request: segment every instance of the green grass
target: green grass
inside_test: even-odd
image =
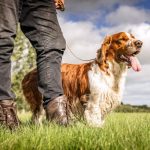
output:
[[[23,122],[22,126],[16,131],[11,133],[9,130],[5,130],[0,127],[0,150],[11,150],[15,149],[20,150],[46,150],[50,149],[59,150],[59,149],[66,150],[89,150],[93,149],[100,150],[100,149],[105,150],[150,150],[150,113],[113,113],[107,118],[105,124],[103,128],[93,128],[86,125],[82,122],[79,122],[71,126],[67,127],[62,127],[52,124],[45,124],[41,126],[37,126],[27,123],[29,119],[29,114],[19,116]]]

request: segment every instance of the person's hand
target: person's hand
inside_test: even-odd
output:
[[[54,0],[56,8],[57,9],[61,10],[62,11],[66,10],[65,9],[64,4],[64,0]]]

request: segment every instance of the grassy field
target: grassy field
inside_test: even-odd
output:
[[[14,150],[12,149],[21,150],[46,150],[50,149],[59,150],[59,149],[66,150],[90,150],[94,149],[99,150],[150,150],[150,113],[112,113],[106,120],[105,124],[103,128],[95,128],[89,127],[82,122],[78,122],[75,124],[66,128],[58,126],[53,124],[49,124],[45,123],[45,124],[41,126],[37,126],[29,124],[28,122],[30,118],[28,114],[23,114],[19,116],[23,122],[22,126],[16,131],[12,133],[10,131],[0,128],[0,150]]]

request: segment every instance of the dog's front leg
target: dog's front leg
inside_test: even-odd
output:
[[[87,105],[85,109],[84,115],[85,119],[90,126],[97,127],[102,127],[102,126],[104,122],[100,107],[101,98],[99,94],[95,93],[91,93],[93,94],[90,94],[89,99],[87,103]]]

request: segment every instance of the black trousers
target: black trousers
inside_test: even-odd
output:
[[[43,95],[43,100],[46,105],[50,100],[64,94],[63,93],[61,78],[61,73],[60,68],[63,52],[65,49],[66,43],[59,25],[57,18],[56,11],[54,3],[54,0],[0,0],[0,100],[6,100],[4,99],[10,100],[15,98],[14,94],[11,90],[11,56],[13,51],[14,45],[14,39],[16,36],[16,30],[18,22],[20,22],[21,29],[36,50],[37,56],[38,82],[40,91]]]

